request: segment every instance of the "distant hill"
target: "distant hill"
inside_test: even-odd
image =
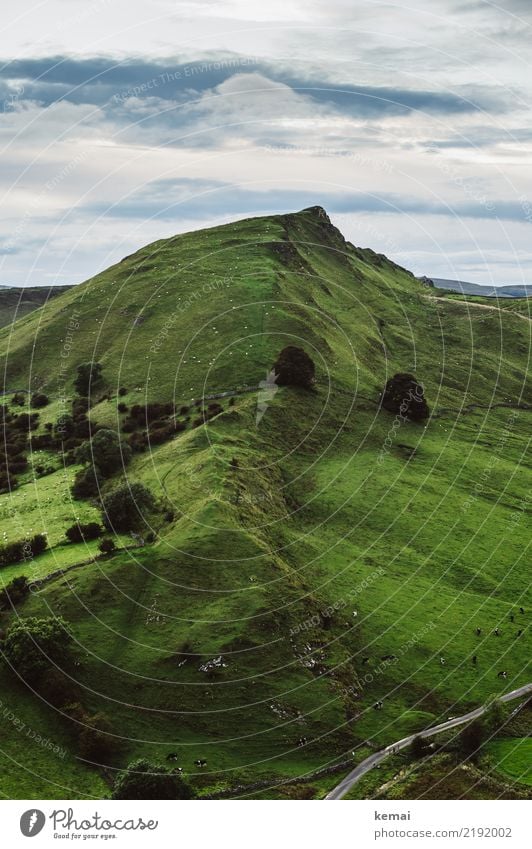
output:
[[[423,280],[432,282],[435,287],[464,294],[483,296],[487,297],[510,298],[519,298],[530,297],[532,294],[532,285],[524,285],[486,286],[469,282],[431,277],[424,277]]]
[[[69,290],[71,286],[14,287],[0,285],[0,327],[4,327],[16,320],[32,312],[45,304],[51,299]]]

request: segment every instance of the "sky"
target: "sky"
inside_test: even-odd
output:
[[[490,284],[532,283],[532,148],[530,50],[532,15],[531,0],[410,0],[405,4],[362,0],[188,0],[51,0],[3,1],[0,35],[0,285],[49,285],[81,282],[153,240],[231,220],[322,205],[350,242],[383,253],[415,273]]]

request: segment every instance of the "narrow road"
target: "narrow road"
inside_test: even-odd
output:
[[[428,299],[447,303],[460,304],[464,304],[470,307],[500,312],[518,317],[530,323],[531,319],[530,316],[525,315],[515,310],[507,309],[487,304],[483,304],[466,300],[461,300],[459,301],[454,299],[441,296],[429,296],[423,296]]]
[[[483,715],[488,708],[484,705],[466,714],[449,720],[420,732],[404,738],[369,756],[356,767],[331,791],[326,795],[325,800],[340,800],[348,793],[351,788],[361,777],[391,754],[395,753],[409,746],[415,737],[428,738],[442,732],[464,724]],[[499,701],[507,702],[532,693],[532,682],[500,697]]]

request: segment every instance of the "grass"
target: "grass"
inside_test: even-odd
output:
[[[19,608],[19,616],[61,614],[69,621],[83,651],[76,672],[86,710],[105,712],[123,748],[105,764],[108,774],[138,756],[162,763],[174,750],[193,783],[201,789],[305,774],[334,762],[368,739],[379,747],[529,681],[529,613],[526,561],[529,472],[524,456],[531,424],[524,391],[528,326],[511,312],[481,311],[478,317],[455,299],[433,302],[412,275],[370,252],[351,249],[315,210],[297,215],[254,219],[157,243],[50,303],[41,314],[21,319],[12,335],[3,335],[9,381],[45,386],[53,403],[41,412],[53,417],[62,403],[53,390],[72,311],[80,314],[67,359],[69,382],[79,361],[101,359],[106,377],[90,416],[99,424],[118,425],[117,400],[188,400],[205,390],[230,389],[262,380],[286,339],[301,338],[318,365],[317,393],[284,387],[274,395],[257,427],[257,392],[241,395],[208,425],[189,430],[131,460],[127,476],[148,486],[160,504],[172,503],[173,521],[156,520],[156,543],[84,567],[48,584]],[[58,545],[73,510],[94,511],[88,502],[68,503],[68,482],[75,468],[41,477],[0,500],[6,521],[14,498],[21,528],[48,529],[53,550],[35,561],[49,568],[70,549]],[[394,424],[394,416],[378,409],[378,396],[389,374],[410,369],[423,381],[434,416],[425,424]],[[3,670],[1,685],[23,710],[36,709],[34,699]],[[41,784],[24,775],[12,789],[26,798],[43,797]],[[200,670],[201,665],[220,654],[227,665],[210,675]],[[68,721],[55,717],[56,733],[73,734]],[[198,773],[193,761],[206,758],[209,768]],[[327,629],[320,613],[333,610]],[[86,780],[85,766],[79,773],[80,793]],[[119,385],[129,389],[124,399],[116,397]],[[35,366],[27,367],[35,340]]]
[[[513,738],[497,739],[489,745],[488,752],[495,770],[515,781],[532,787],[532,740],[528,738],[517,739]]]

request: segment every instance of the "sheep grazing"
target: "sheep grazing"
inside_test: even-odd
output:
[[[167,754],[166,759],[168,761],[175,761],[179,758],[178,757],[177,753],[174,752]]]
[[[480,627],[477,627],[476,630],[476,635],[479,636],[481,635],[482,631]]]

